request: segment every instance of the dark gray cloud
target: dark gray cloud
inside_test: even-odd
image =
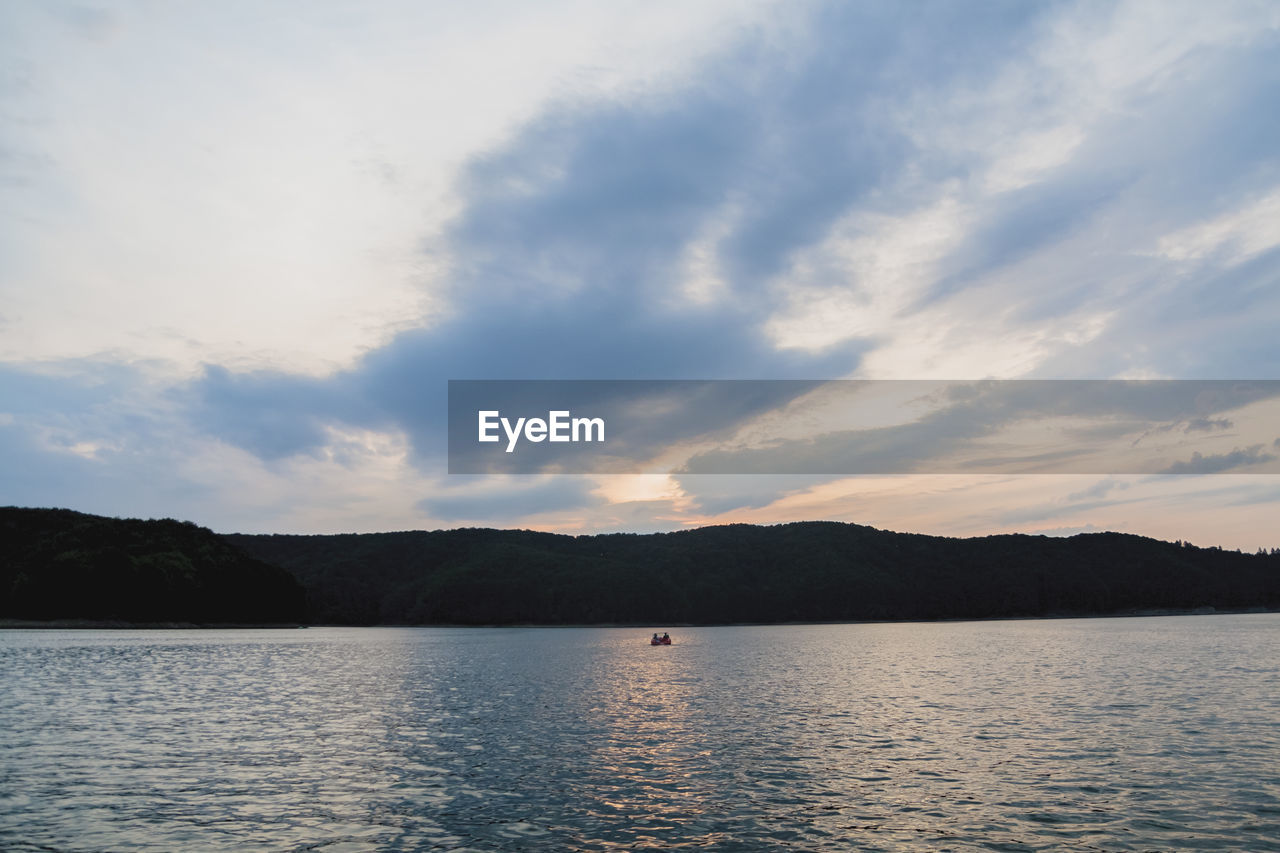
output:
[[[1222,427],[1230,421],[1208,415],[1280,395],[1280,382],[1215,381],[1027,380],[938,383],[909,381],[616,381],[499,381],[452,382],[450,392],[450,471],[454,473],[664,473],[669,469],[652,461],[662,450],[694,441],[721,445],[693,456],[684,472],[706,474],[887,474],[894,473],[1023,471],[1045,473],[1140,473],[1154,464],[1141,439],[1176,430],[1188,435]],[[775,438],[757,434],[748,447],[735,437],[738,426],[816,391],[825,413],[802,438],[789,437],[785,429]],[[546,420],[553,409],[575,417],[599,417],[605,424],[605,442],[530,442],[503,432],[524,417]],[[830,421],[880,417],[873,407],[906,394],[935,408],[909,423],[870,429],[830,430]],[[1044,437],[1038,446],[1005,448],[974,443],[1011,425],[1039,423]],[[509,421],[506,428],[492,427],[487,444],[477,440],[477,415],[483,409]],[[814,419],[802,407],[791,418]],[[1056,425],[1065,417],[1070,425],[1064,429]]]
[[[985,4],[980,11],[940,2],[915,11],[875,5],[817,7],[804,44],[778,46],[763,39],[738,46],[708,63],[695,85],[627,102],[564,103],[531,122],[504,145],[472,161],[459,186],[465,206],[443,238],[454,264],[446,316],[431,328],[403,333],[350,370],[324,381],[271,373],[232,374],[214,367],[188,390],[192,415],[201,429],[267,458],[309,452],[321,445],[326,421],[399,426],[411,435],[419,462],[439,464],[443,450],[444,386],[447,379],[830,378],[849,374],[870,342],[853,340],[818,353],[776,350],[764,329],[783,296],[762,286],[794,252],[816,241],[852,205],[898,180],[913,148],[886,120],[896,92],[961,76],[981,82],[999,66],[992,51],[1041,14],[1024,4]],[[677,297],[684,253],[706,227],[727,216],[733,221],[718,250],[732,290],[731,298],[700,306]]]
[[[183,462],[186,447],[182,437],[188,425],[171,419],[163,404],[151,395],[148,377],[137,368],[87,359],[43,365],[29,370],[0,366],[0,499],[0,505],[65,507],[112,516],[154,517],[192,511],[213,493],[209,486],[174,475]]]
[[[234,374],[224,368],[209,365],[193,388],[184,388],[174,392],[174,397],[185,406],[191,423],[202,432],[248,450],[266,461],[318,449],[326,443],[325,424],[332,423],[371,425],[379,421],[377,412],[353,386],[340,380],[320,380],[266,371]]]
[[[1128,179],[1108,174],[1100,175],[1073,173],[999,196],[987,208],[975,232],[943,262],[944,267],[950,271],[920,299],[921,305],[940,300],[968,286],[981,276],[1015,263],[1049,246],[1063,242],[1103,213],[1126,186]],[[1029,319],[1060,313],[1066,301],[1079,299],[1077,292],[1044,293],[1022,310],[1022,319]]]
[[[739,302],[762,296],[754,288],[782,268],[794,251],[821,239],[834,221],[875,190],[897,185],[905,169],[920,170],[914,147],[892,120],[900,100],[923,88],[959,82],[981,87],[999,71],[1006,50],[1048,10],[1017,3],[988,3],[979,8],[937,1],[909,8],[886,4],[824,4],[811,7],[799,41],[747,40],[704,65],[691,86],[652,94],[637,101],[563,104],[530,124],[509,144],[474,162],[461,186],[468,205],[448,237],[465,262],[458,279],[471,306],[493,294],[527,294],[534,285],[584,285],[595,291],[621,285],[648,295],[666,288],[680,251],[730,204],[737,218],[720,248]],[[961,174],[962,163],[929,165],[937,178]]]
[[[432,328],[405,332],[350,370],[322,381],[279,374],[230,374],[215,368],[187,391],[200,428],[269,459],[313,451],[323,443],[326,422],[401,428],[410,435],[418,464],[439,470],[444,447],[444,384],[448,379],[831,378],[849,374],[872,341],[851,340],[818,353],[776,349],[763,330],[786,296],[764,285],[800,250],[815,243],[850,209],[890,197],[910,209],[916,190],[966,175],[986,153],[945,154],[946,148],[921,150],[899,130],[893,114],[905,98],[990,85],[1056,9],[1036,5],[932,3],[910,8],[884,4],[815,5],[798,43],[746,40],[707,62],[692,86],[653,93],[629,101],[565,102],[534,119],[501,146],[473,160],[458,184],[464,207],[443,238],[454,264],[447,292],[451,308]],[[1203,214],[1185,198],[1233,181],[1273,154],[1236,137],[1264,129],[1273,119],[1218,106],[1224,122],[1208,128],[1179,114],[1184,88],[1159,93],[1148,109],[1190,135],[1154,149],[1146,116],[1116,118],[1087,144],[1096,147],[1056,177],[1007,194],[985,208],[976,231],[945,264],[952,271],[927,298],[938,299],[979,275],[1064,239],[1140,185],[1150,194],[1174,179],[1185,218]],[[902,459],[985,433],[1003,420],[989,399],[983,412],[955,409],[946,422],[924,424],[913,441],[907,432],[858,438],[857,470],[901,470]],[[733,296],[703,306],[676,296],[685,252],[711,225],[727,229],[714,250]],[[1230,135],[1237,157],[1230,166],[1202,165],[1191,175],[1180,165],[1226,143]],[[822,438],[778,452],[809,453],[814,471],[823,471],[834,449]],[[1271,83],[1262,78],[1232,103],[1256,102]],[[1023,311],[1057,312],[1047,293]],[[1199,81],[1189,88],[1197,103],[1206,84]],[[1149,405],[1144,417],[1168,420]],[[1236,61],[1218,73],[1241,73]],[[831,439],[849,452],[847,437]]]
[[[66,415],[86,412],[121,399],[131,394],[146,379],[133,367],[97,360],[87,359],[74,362],[39,365],[24,369],[16,366],[0,365],[0,411],[20,415]]]
[[[1113,376],[1141,370],[1181,378],[1269,378],[1280,375],[1280,351],[1261,319],[1280,312],[1280,293],[1271,285],[1280,273],[1280,251],[1272,248],[1239,263],[1230,258],[1233,245],[1186,263],[1158,263],[1150,257],[1160,237],[1228,213],[1273,190],[1280,176],[1280,153],[1270,141],[1280,137],[1280,115],[1259,106],[1280,100],[1280,40],[1274,30],[1261,30],[1250,43],[1202,47],[1179,62],[1178,74],[1146,90],[1141,100],[1093,124],[1083,145],[1049,177],[977,211],[978,229],[942,265],[948,272],[924,301],[959,291],[982,276],[1026,258],[1028,247],[1038,247],[1057,260],[1030,275],[1022,294],[1009,290],[1009,319],[1031,324],[1087,308],[1111,315],[1104,330],[1085,347],[1063,348],[1036,367],[1037,376]],[[1086,242],[1072,246],[1068,242],[1083,230]]]
[[[1160,473],[1169,474],[1207,474],[1220,473],[1276,460],[1276,455],[1262,451],[1262,444],[1257,444],[1244,449],[1235,449],[1227,453],[1204,455],[1195,451],[1189,460],[1176,462]]]
[[[95,492],[99,491],[95,482],[95,467],[91,461],[70,453],[51,453],[22,423],[12,423],[0,426],[0,466],[5,474],[0,479],[0,505],[65,506],[69,494],[76,494],[80,500],[88,499],[91,505],[95,503]]]
[[[1231,429],[1234,425],[1233,421],[1227,418],[1206,418],[1202,417],[1193,419],[1187,422],[1183,428],[1184,432],[1207,432],[1215,430],[1222,430]]]
[[[687,473],[702,474],[848,473],[855,474],[994,472],[1014,467],[1023,473],[1142,473],[1150,460],[1140,454],[1098,457],[1099,451],[1116,449],[1106,441],[1137,432],[1151,432],[1175,425],[1214,420],[1212,415],[1280,395],[1280,381],[1205,381],[1013,380],[946,383],[893,383],[921,387],[922,399],[932,399],[941,406],[913,422],[888,427],[825,432],[798,439],[779,439],[761,447],[717,449],[696,454],[687,462]],[[976,443],[1010,425],[1059,418],[1102,420],[1101,428],[1070,429],[1058,437],[1065,445],[1000,453]],[[857,383],[849,383],[849,390],[856,393]]]
[[[1196,263],[1185,269],[1159,264],[1137,276],[1139,283],[1112,296],[1101,293],[1073,291],[1072,299],[1082,303],[1096,297],[1098,308],[1115,312],[1114,318],[1087,347],[1075,348],[1052,356],[1037,368],[1036,375],[1120,375],[1133,370],[1154,370],[1163,375],[1189,379],[1233,377],[1244,379],[1268,379],[1280,375],[1280,350],[1265,318],[1280,316],[1280,291],[1273,286],[1280,274],[1280,249],[1271,249],[1238,264]],[[1099,270],[1097,288],[1105,289],[1106,274]],[[1274,168],[1280,178],[1280,161]],[[1117,268],[1116,275],[1129,272]]]

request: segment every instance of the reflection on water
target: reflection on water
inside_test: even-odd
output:
[[[600,850],[689,847],[723,850],[1053,850],[1280,849],[1280,615],[928,624],[693,628],[677,631],[673,647],[650,647],[646,629],[309,629],[305,631],[0,631],[0,848],[8,850]]]

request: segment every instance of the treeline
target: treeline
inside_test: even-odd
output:
[[[264,624],[295,623],[305,620],[304,592],[295,578],[285,570],[253,558],[211,531],[188,522],[113,519],[58,509],[7,508],[0,508],[0,618],[24,620],[82,620],[137,623]]]
[[[663,534],[570,536],[524,531],[482,529],[327,536],[228,535],[227,540],[259,559],[289,569],[306,587],[311,621],[324,624],[700,623],[970,618],[1117,613],[1156,610],[1279,608],[1280,604],[1280,555],[1204,549],[1118,533],[1084,534],[1068,538],[1016,535],[961,539],[895,533],[852,524],[813,522],[765,527],[734,525]]]
[[[480,529],[328,536],[218,535],[188,522],[108,519],[64,510],[0,508],[0,619],[75,619],[128,622],[382,624],[642,623],[650,624],[970,618],[1120,613],[1159,610],[1280,608],[1280,553],[1244,554],[1113,533],[1057,538],[1015,535],[960,539],[893,533],[859,525],[817,522],[770,526],[729,525],[667,534],[570,536],[524,531]]]

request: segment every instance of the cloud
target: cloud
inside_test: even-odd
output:
[[[1068,503],[1060,500],[1049,500],[1018,507],[1004,509],[998,513],[997,522],[1004,526],[1020,527],[1028,524],[1057,519],[1077,517],[1086,513],[1096,513],[1100,510],[1110,511],[1120,505],[1141,503],[1144,499],[1137,497],[1125,500],[1100,498],[1092,500],[1086,500]]]
[[[1235,449],[1228,453],[1204,455],[1198,452],[1193,453],[1189,460],[1176,462],[1160,473],[1167,474],[1213,474],[1276,460],[1276,455],[1264,452],[1261,444],[1242,449]]]
[[[802,493],[826,483],[841,479],[841,475],[783,475],[775,474],[753,475],[744,474],[726,475],[682,474],[672,475],[683,493],[690,501],[690,508],[704,515],[715,516],[740,510],[765,508],[789,495]]]
[[[967,240],[940,264],[949,270],[921,300],[925,303],[939,301],[973,284],[981,278],[1066,241],[1103,213],[1124,189],[1124,178],[1071,173],[1050,181],[1043,181],[1015,191],[998,194],[988,200],[980,212],[981,224],[967,235]],[[1045,294],[1049,299],[1035,300],[1034,311],[1055,311],[1055,294]]]
[[[458,169],[548,111],[548,103],[569,100],[626,101],[688,71],[708,54],[769,18],[771,3],[654,1],[636,9],[550,0],[537,7],[503,0],[472,7],[382,3],[353,16],[342,0],[255,8],[234,4],[169,8],[140,4],[0,4],[0,94],[7,118],[0,131],[0,201],[10,213],[0,240],[0,302],[20,320],[0,341],[0,358],[17,361],[79,357],[103,350],[172,361],[188,372],[203,361],[321,375],[353,364],[360,354],[433,317],[446,259],[422,247],[434,243],[459,206],[454,184]]]
[[[44,18],[7,8],[0,38],[18,59],[0,94],[20,118],[4,130],[4,206],[20,213],[0,240],[5,332],[0,358],[29,365],[0,376],[8,457],[30,474],[13,494],[56,494],[35,484],[42,463],[73,497],[77,471],[102,471],[141,504],[147,491],[198,489],[213,473],[174,474],[186,452],[245,465],[245,478],[345,468],[350,435],[388,449],[367,455],[424,484],[444,471],[447,379],[826,379],[848,377],[1275,377],[1280,366],[1271,320],[1280,312],[1280,247],[1271,217],[1277,199],[1280,14],[1264,4],[1021,3],[818,3],[744,12],[719,7],[698,20],[559,8],[486,20],[455,13],[438,45],[467,44],[465,52],[424,50],[424,18],[368,19],[347,33],[290,12],[266,16],[245,45],[242,12],[213,7],[177,16],[139,8]],[[1073,441],[1124,433],[1133,424],[1198,439],[1238,428],[1224,413],[1258,398],[1244,392],[1189,403],[1152,387],[1094,399],[1067,387],[982,392],[908,428],[852,431],[743,451],[742,461],[802,461],[821,483],[834,459],[868,470],[907,470],[994,436],[1026,412],[1082,418]],[[479,518],[486,500],[515,514],[536,503],[599,510],[599,494],[527,485],[446,491]],[[688,492],[705,510],[768,506],[802,481],[740,479]],[[763,406],[687,413],[673,432],[631,435],[636,452],[758,419]],[[113,354],[67,367],[60,379],[30,366],[44,356],[85,349]],[[610,52],[609,26],[653,28],[648,49]],[[156,350],[198,374],[158,380],[135,356]],[[1206,452],[1180,466],[1228,464],[1233,454]],[[513,20],[545,38],[511,38]],[[138,99],[126,122],[120,93]],[[350,61],[333,71],[335,44]],[[424,496],[395,491],[407,508]],[[667,40],[666,26],[694,40]]]
[[[1280,383],[1219,381],[1025,380],[975,382],[833,381],[566,381],[459,381],[450,384],[450,470],[454,473],[661,473],[673,470],[704,474],[881,474],[931,471],[970,472],[1022,470],[1044,473],[1134,473],[1154,470],[1171,443],[1179,451],[1232,421],[1207,416],[1215,411],[1240,410],[1241,431],[1254,431],[1275,413],[1248,406],[1280,399]],[[502,432],[525,418],[548,419],[554,409],[563,418],[598,418],[605,423],[605,441],[510,441]],[[478,412],[492,412],[491,443],[477,442]],[[1175,431],[1189,438],[1159,439]]]
[[[1160,238],[1158,252],[1174,261],[1194,261],[1219,253],[1224,253],[1223,262],[1230,268],[1280,245],[1280,199],[1280,188],[1245,208],[1228,211],[1209,221],[1201,222]]]
[[[1113,491],[1126,489],[1131,486],[1129,482],[1112,478],[1107,478],[1097,482],[1092,487],[1068,494],[1067,500],[1073,502],[1083,501],[1087,499],[1094,499],[1103,498]]]
[[[1280,505],[1280,485],[1273,485],[1265,483],[1254,484],[1250,483],[1232,490],[1229,494],[1224,494],[1225,505],[1235,507],[1249,507],[1261,505]]]
[[[1126,437],[1171,431],[1171,424],[1220,421],[1209,416],[1278,397],[1280,386],[1277,382],[1163,381],[995,380],[979,382],[926,383],[886,382],[884,386],[919,387],[921,399],[931,401],[928,410],[906,422],[868,428],[825,430],[819,427],[806,436],[779,438],[749,446],[731,445],[698,452],[689,458],[684,470],[696,474],[750,473],[867,474],[952,472],[997,472],[1009,469],[1042,473],[1133,473],[1151,470],[1152,454],[1133,451],[1139,442]],[[863,385],[851,382],[845,391],[850,413],[857,412]],[[1018,434],[1016,427],[1030,424],[1036,432],[1029,437]]]
[[[369,399],[362,387],[347,381],[345,375],[323,379],[264,371],[236,373],[215,365],[207,365],[202,376],[188,386],[175,388],[170,396],[181,404],[192,426],[201,432],[250,451],[262,459],[271,460],[314,451],[326,443],[325,425],[336,422],[360,426],[385,425],[388,420]]]
[[[90,6],[74,6],[58,10],[70,28],[87,39],[97,41],[109,38],[118,30],[120,23],[117,15],[107,9]]]
[[[1201,417],[1190,420],[1184,425],[1184,432],[1188,433],[1200,431],[1207,432],[1220,429],[1222,430],[1231,429],[1234,425],[1233,421],[1227,418],[1205,418]]]
[[[590,480],[578,477],[555,477],[550,479],[534,478],[501,479],[496,481],[468,483],[465,478],[462,483],[450,482],[450,488],[418,501],[417,508],[434,518],[451,523],[459,522],[509,524],[511,520],[602,504],[604,500],[592,494],[594,485]]]
[[[177,475],[185,457],[194,452],[188,427],[164,401],[152,375],[142,368],[92,360],[47,363],[36,368],[0,368],[0,471],[0,504],[64,506],[106,514],[151,517],[174,514],[176,506],[190,505],[208,494],[205,486]]]

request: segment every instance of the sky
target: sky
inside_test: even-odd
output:
[[[1183,412],[1131,400],[1143,434],[1213,439],[1153,472],[1122,464],[1081,473],[938,472],[917,466],[858,473],[705,474],[669,445],[672,464],[653,474],[449,474],[445,431],[448,380],[1280,380],[1280,6],[1273,2],[539,2],[66,2],[13,0],[0,5],[0,505],[57,506],[114,516],[184,518],[223,532],[325,533],[488,526],[580,533],[829,519],[946,536],[1115,530],[1233,548],[1278,547],[1280,418],[1257,398]],[[797,427],[787,400],[753,411],[719,410],[722,429],[740,438],[769,418]],[[950,443],[973,419],[929,417],[927,435]]]

